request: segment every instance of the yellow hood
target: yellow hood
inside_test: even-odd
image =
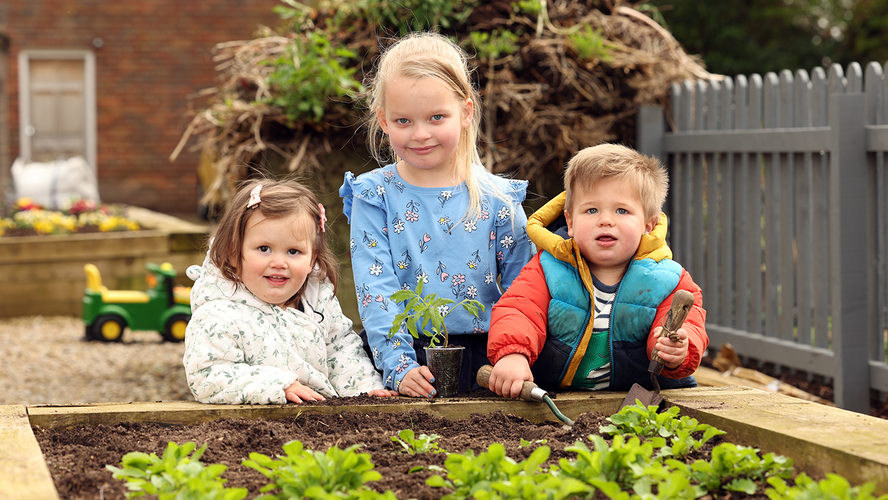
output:
[[[560,260],[582,268],[586,268],[578,248],[573,238],[565,238],[553,232],[548,226],[554,222],[563,215],[566,193],[562,192],[528,218],[527,232],[530,238],[538,248],[547,251]],[[667,216],[661,212],[658,223],[650,233],[642,235],[641,241],[635,257],[636,260],[650,258],[658,262],[664,259],[672,259],[672,253],[665,240],[667,229]]]

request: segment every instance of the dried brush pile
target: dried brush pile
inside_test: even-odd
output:
[[[528,0],[523,2],[462,0],[468,16],[439,31],[457,38],[470,54],[474,54],[476,83],[483,97],[482,156],[488,169],[537,182],[560,177],[564,163],[580,148],[606,141],[634,144],[634,116],[641,105],[665,102],[671,84],[688,79],[717,78],[705,71],[697,59],[687,54],[668,32],[641,11],[602,0]],[[194,137],[198,139],[193,147],[204,150],[214,161],[212,178],[203,201],[211,206],[223,205],[233,184],[245,179],[271,150],[284,159],[284,171],[323,171],[324,155],[339,148],[366,152],[360,128],[365,111],[358,87],[323,102],[322,119],[295,119],[274,102],[276,93],[285,92],[270,83],[270,76],[285,58],[299,68],[301,54],[293,49],[321,30],[331,46],[350,51],[338,61],[351,64],[356,80],[370,73],[380,48],[392,39],[380,33],[379,25],[358,14],[344,22],[341,2],[339,8],[311,10],[297,29],[284,33],[267,33],[253,40],[222,43],[213,48],[220,85],[199,94],[213,97],[209,106],[196,112],[172,158]],[[545,10],[522,9],[518,6],[545,6]]]

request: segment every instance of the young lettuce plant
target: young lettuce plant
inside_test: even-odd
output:
[[[436,434],[427,435],[423,433],[416,437],[414,431],[409,429],[400,430],[397,436],[391,436],[392,441],[399,443],[410,455],[414,455],[418,453],[446,453],[446,451],[439,448],[437,441],[441,436]]]
[[[273,481],[259,490],[264,493],[274,490],[278,493],[264,495],[254,500],[276,500],[310,498],[371,498],[383,500],[396,500],[391,490],[381,494],[369,489],[364,483],[371,481],[378,481],[383,476],[376,471],[368,453],[360,453],[356,451],[361,445],[354,445],[343,450],[335,446],[328,449],[326,453],[304,449],[302,441],[294,440],[283,445],[284,455],[279,455],[277,460],[256,452],[249,453],[249,459],[242,462],[244,466],[258,471]]]
[[[769,499],[777,500],[815,499],[828,498],[838,500],[888,500],[888,494],[876,496],[874,492],[876,485],[875,481],[868,482],[858,487],[852,487],[846,479],[833,473],[827,473],[825,479],[818,481],[811,478],[803,472],[796,477],[794,486],[789,486],[783,478],[777,477],[768,477],[767,482],[774,488],[770,488],[765,492]]]
[[[195,452],[196,445],[193,441],[180,445],[170,441],[162,457],[158,457],[155,453],[131,452],[123,456],[119,468],[109,465],[105,466],[115,478],[126,481],[128,490],[127,499],[149,496],[162,500],[241,500],[249,494],[246,488],[226,488],[222,485],[227,481],[219,476],[228,469],[224,464],[213,464],[206,466],[199,460],[208,446],[205,444]]]
[[[424,297],[422,293],[424,281],[419,280],[415,289],[402,289],[394,292],[391,296],[392,301],[406,304],[404,310],[396,315],[389,332],[389,339],[401,330],[404,324],[409,333],[415,338],[419,338],[420,332],[430,338],[430,347],[438,347],[443,340],[441,347],[446,348],[449,344],[449,338],[444,319],[455,309],[460,306],[475,317],[479,317],[478,310],[484,311],[484,305],[477,301],[466,298],[458,303],[451,299],[439,297],[433,293]],[[431,323],[431,333],[425,328]]]

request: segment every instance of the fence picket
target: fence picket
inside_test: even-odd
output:
[[[736,266],[734,266],[736,289],[733,306],[735,310],[734,323],[738,329],[745,330],[749,327],[747,299],[746,295],[749,288],[748,272],[749,262],[749,245],[746,244],[752,223],[749,216],[749,202],[747,194],[749,190],[749,153],[734,154],[735,177],[736,181],[734,195],[736,202],[736,217],[733,223],[735,230],[735,244],[734,249]],[[744,75],[738,75],[734,87],[734,97],[733,130],[739,130],[746,129],[748,124],[748,81]]]
[[[763,220],[762,167],[764,163],[764,156],[763,152],[758,152],[750,156],[750,163],[748,167],[748,176],[750,184],[749,196],[751,229],[750,236],[747,240],[749,247],[750,262],[749,269],[750,276],[749,285],[750,323],[749,331],[755,334],[760,334],[764,331],[763,326],[763,309],[764,285],[762,269],[763,262],[762,249]],[[755,130],[762,128],[763,91],[764,83],[760,75],[754,74],[750,77],[749,96],[749,115],[748,129]]]
[[[765,326],[764,335],[771,337],[776,337],[780,324],[780,296],[779,292],[780,282],[780,241],[781,233],[779,213],[781,195],[779,170],[780,166],[779,153],[771,152],[766,155],[766,161],[763,173],[766,197],[765,202],[765,312]],[[779,79],[775,73],[770,72],[765,75],[764,90],[764,129],[774,129],[780,126],[778,111],[779,105]]]
[[[721,252],[719,273],[721,278],[721,313],[724,322],[734,323],[735,319],[734,303],[735,285],[735,268],[730,263],[734,262],[736,245],[735,206],[735,191],[738,183],[735,165],[736,155],[727,151],[719,156],[723,159],[721,193],[721,216],[720,225],[723,237],[721,244]],[[734,87],[732,79],[728,77],[721,82],[720,101],[720,129],[729,130],[733,128],[733,105]]]
[[[777,261],[779,262],[779,294],[780,298],[779,325],[776,333],[777,337],[786,340],[793,340],[795,336],[794,329],[795,325],[794,318],[796,309],[795,296],[795,278],[796,274],[794,254],[795,233],[794,212],[796,205],[794,184],[795,156],[790,153],[777,153],[779,169],[774,178],[779,177],[778,195],[779,203],[779,241]],[[788,128],[795,126],[794,91],[795,83],[792,71],[784,70],[779,73],[779,85],[778,128]]]
[[[797,341],[811,343],[812,326],[811,279],[813,271],[811,267],[812,259],[812,217],[813,203],[811,186],[812,178],[813,152],[804,152],[795,154],[796,176],[796,226],[797,242],[795,247],[797,252],[796,285],[797,298],[796,303]],[[811,123],[811,83],[806,70],[797,70],[794,89],[795,127],[809,127]]]
[[[719,233],[719,209],[724,206],[719,199],[718,185],[721,168],[720,156],[716,153],[708,153],[703,156],[704,168],[703,173],[706,183],[706,199],[704,203],[704,211],[707,215],[706,220],[706,247],[705,251],[706,259],[706,288],[714,292],[719,289],[720,249],[721,245]],[[721,87],[720,82],[712,80],[706,86],[706,130],[717,130],[719,125],[718,120],[720,113],[719,107]],[[708,313],[717,321],[724,321],[722,317],[721,300],[710,301]]]
[[[691,262],[699,283],[708,284],[707,269],[705,263],[704,240],[704,196],[692,196],[693,209],[691,230],[691,245],[692,253]],[[694,127],[695,131],[705,130],[705,109],[706,85],[704,81],[698,80],[695,89],[695,100]],[[705,188],[704,183],[704,153],[697,153],[693,155],[694,161],[691,173],[692,177],[692,193],[704,193]]]

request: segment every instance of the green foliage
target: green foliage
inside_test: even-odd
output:
[[[845,34],[853,35],[856,31],[847,27],[846,14],[849,2],[842,0],[797,0],[782,2],[767,0],[722,0],[715,2],[702,2],[695,0],[651,0],[645,4],[659,10],[668,25],[664,25],[690,54],[701,54],[709,71],[720,74],[731,75],[757,73],[763,75],[767,72],[803,68],[808,70],[840,57]],[[875,39],[884,46],[884,32],[879,32]],[[863,3],[855,0],[849,4]],[[861,18],[854,16],[855,22]]]
[[[327,35],[321,32],[309,32],[302,38],[296,38],[286,54],[273,61],[274,71],[265,79],[271,95],[267,103],[282,108],[290,122],[318,122],[323,118],[327,106],[333,99],[351,95],[363,89],[361,83],[353,78],[356,68],[349,67],[349,60],[355,57],[355,53],[344,48],[332,46]]]
[[[568,45],[577,55],[577,59],[581,61],[588,60],[598,60],[609,63],[612,59],[610,52],[612,45],[607,42],[600,29],[595,29],[588,26],[583,26],[580,30],[567,34]]]
[[[757,449],[748,447],[739,446],[731,443],[722,443],[713,448],[711,461],[698,460],[689,466],[683,463],[672,460],[666,460],[667,464],[689,472],[692,479],[702,491],[715,491],[720,488],[725,490],[742,492],[753,495],[757,490],[757,482],[762,482],[771,477],[787,478],[791,476],[793,468],[793,463],[791,459],[770,453],[760,457]]]
[[[540,471],[540,466],[548,459],[551,449],[546,446],[538,447],[525,461],[517,462],[506,455],[504,445],[497,443],[490,445],[487,451],[476,456],[471,449],[463,454],[449,454],[445,462],[445,467],[448,471],[446,479],[438,475],[430,476],[426,482],[432,487],[448,487],[454,490],[451,494],[443,496],[441,500],[452,500],[474,498],[480,499],[505,498],[521,498],[523,497],[502,496],[511,485],[518,486],[518,478],[522,476],[532,478]],[[521,480],[520,491],[525,492],[526,480]],[[495,496],[490,490],[497,492]],[[545,481],[542,476],[539,481]]]
[[[399,431],[398,436],[391,436],[392,441],[399,443],[410,455],[414,455],[418,453],[425,453],[429,452],[436,453],[446,453],[446,450],[439,450],[437,440],[441,437],[436,434],[427,435],[423,433],[416,437],[413,430],[407,429]]]
[[[444,320],[455,308],[460,306],[475,317],[479,317],[478,310],[484,311],[484,305],[477,301],[466,298],[457,303],[453,299],[439,297],[434,293],[424,297],[422,295],[424,281],[419,280],[415,289],[403,289],[396,291],[390,297],[395,302],[406,303],[404,310],[396,315],[389,332],[389,339],[406,325],[407,331],[415,338],[419,338],[419,331],[430,338],[430,347],[436,347],[443,337],[442,347],[446,348],[449,344],[449,338]],[[431,333],[425,328],[431,323]]]
[[[278,493],[265,495],[255,500],[276,500],[310,498],[376,498],[395,499],[394,495],[389,491],[381,496],[365,486],[366,482],[379,480],[382,476],[375,470],[369,454],[355,452],[361,445],[354,445],[343,450],[335,446],[328,449],[326,453],[304,449],[300,441],[294,440],[283,445],[284,456],[279,455],[277,460],[258,453],[249,453],[249,459],[241,463],[246,467],[257,470],[271,480],[271,483],[262,488],[262,493],[277,489]]]
[[[519,48],[517,43],[518,39],[518,35],[507,30],[500,28],[492,32],[476,31],[469,33],[468,43],[473,47],[479,59],[486,60],[494,60],[499,58],[504,55],[509,55],[518,52]]]
[[[286,5],[278,5],[273,8],[273,12],[279,15],[282,20],[289,23],[293,29],[300,30],[300,28],[310,21],[312,9],[306,5],[296,0],[279,0]]]
[[[609,446],[601,436],[591,435],[587,437],[594,443],[594,451],[589,449],[586,444],[579,441],[574,445],[565,449],[577,453],[577,458],[574,462],[566,459],[560,459],[560,474],[575,478],[606,491],[609,487],[616,487],[618,492],[631,488],[638,479],[644,476],[645,469],[652,461],[654,449],[652,443],[642,443],[636,435],[625,441],[622,436],[614,436],[613,445]]]
[[[713,437],[726,433],[708,424],[701,424],[695,419],[685,416],[678,418],[679,408],[674,406],[658,414],[656,406],[646,406],[637,404],[622,408],[619,412],[606,418],[612,424],[599,427],[599,432],[610,435],[619,434],[631,434],[652,439],[653,443],[661,449],[660,454],[682,457],[693,451],[700,448]],[[700,439],[694,437],[694,433],[704,433]]]
[[[480,4],[480,0],[401,0],[394,2],[387,0],[352,0],[345,2],[337,2],[337,17],[333,22],[339,26],[347,26],[354,18],[364,18],[372,25],[377,26],[380,30],[403,35],[409,32],[443,28],[450,29],[465,22],[471,14],[474,8]]]
[[[206,467],[199,460],[206,449],[206,443],[195,452],[196,444],[191,441],[180,446],[170,441],[161,458],[153,453],[131,452],[123,456],[119,468],[109,465],[105,466],[115,478],[126,481],[128,492],[125,497],[129,499],[150,495],[162,500],[241,500],[247,496],[248,492],[245,488],[224,488],[225,480],[219,476],[228,469],[224,464],[214,464]]]
[[[532,15],[537,15],[541,13],[542,7],[540,0],[518,0],[520,1],[510,3],[515,13],[524,13]]]
[[[525,462],[517,463],[506,455],[502,445],[492,444],[487,452],[477,456],[470,450],[463,454],[450,454],[445,462],[447,477],[431,476],[426,483],[434,487],[446,487],[454,490],[444,499],[485,498],[539,498],[554,499],[598,496],[597,492],[613,499],[694,499],[722,490],[759,494],[758,484],[768,479],[789,477],[792,472],[792,460],[771,454],[760,457],[757,450],[724,443],[715,447],[710,462],[699,460],[690,465],[673,458],[676,439],[692,447],[693,439],[685,436],[695,432],[710,433],[700,443],[723,432],[706,425],[700,425],[693,419],[677,418],[678,410],[667,411],[662,418],[656,418],[656,407],[636,406],[636,411],[622,411],[610,418],[616,422],[609,431],[615,436],[609,445],[600,435],[587,436],[593,444],[592,449],[580,441],[564,449],[577,454],[574,460],[562,458],[557,466],[548,471],[541,469],[551,451],[545,446],[538,448]],[[627,417],[626,429],[638,429],[646,434],[642,437],[619,431],[620,416]],[[667,446],[667,438],[673,438],[673,446]]]
[[[767,489],[765,493],[772,500],[888,500],[888,495],[874,496],[873,492],[876,486],[874,480],[858,487],[852,487],[844,477],[831,473],[827,473],[827,477],[820,481],[815,481],[804,473],[800,473],[795,479],[795,486],[789,486],[781,477],[771,477],[766,480],[773,488]]]

